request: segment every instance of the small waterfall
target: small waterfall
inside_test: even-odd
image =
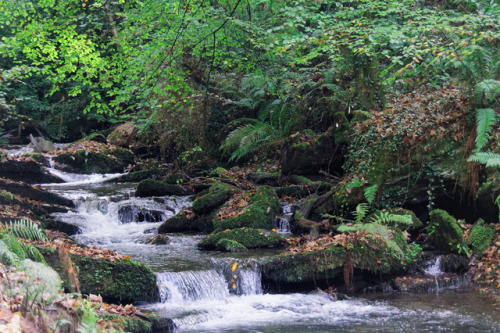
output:
[[[444,272],[442,272],[440,266],[441,266],[442,256],[440,255],[435,258],[433,264],[432,264],[425,269],[424,272],[427,276],[428,275],[436,277],[440,276],[444,274]]]
[[[229,297],[229,293],[226,281],[222,275],[213,270],[205,271],[166,272],[161,273],[157,273],[157,277],[160,293],[162,303],[183,304],[198,301],[218,301]]]
[[[242,295],[258,295],[263,293],[261,277],[261,273],[259,268],[255,266],[254,268],[241,270],[239,273],[240,281],[240,291]]]
[[[290,233],[290,223],[293,217],[293,212],[292,205],[289,203],[285,202],[280,204],[280,216],[278,222],[278,227],[277,231],[280,233]]]

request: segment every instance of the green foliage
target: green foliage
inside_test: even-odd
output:
[[[464,248],[465,246],[463,239],[463,232],[458,224],[456,219],[445,211],[440,209],[436,209],[430,212],[430,222],[427,228],[427,232],[432,243],[436,248],[452,252],[465,252]]]
[[[490,152],[476,152],[470,156],[468,160],[470,162],[477,162],[483,164],[487,167],[500,167],[500,154],[498,154]]]
[[[370,186],[365,189],[364,195],[366,199],[369,204],[372,204],[375,198],[375,197],[377,190],[377,184]]]
[[[476,119],[477,126],[476,145],[476,150],[481,150],[488,141],[490,137],[491,127],[495,124],[497,120],[497,116],[495,110],[489,108],[486,109],[480,109],[476,110],[476,114],[477,118]]]
[[[485,249],[490,245],[493,239],[494,235],[494,229],[490,227],[484,225],[484,220],[479,219],[474,225],[467,239],[467,244],[471,246],[471,248],[474,252],[474,254],[481,258]]]
[[[44,232],[39,228],[38,224],[30,220],[26,219],[19,219],[21,220],[11,221],[5,225],[7,232],[17,237],[37,241],[48,241],[48,239]],[[0,231],[3,229],[0,225]]]

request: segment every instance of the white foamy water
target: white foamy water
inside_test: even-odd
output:
[[[81,174],[69,173],[50,167],[52,168],[46,168],[47,171],[53,175],[58,177],[65,181],[65,183],[53,184],[43,184],[43,186],[67,186],[86,185],[100,183],[113,179],[117,178],[123,175],[124,173],[97,174]]]
[[[440,267],[441,265],[442,256],[437,256],[434,260],[432,264],[426,269],[424,271],[425,274],[427,275],[436,276],[434,277],[440,276],[444,274],[441,269]]]

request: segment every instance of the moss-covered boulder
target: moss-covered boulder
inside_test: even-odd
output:
[[[239,247],[239,245],[229,242],[228,241],[238,242],[243,247],[248,249],[257,248],[281,247],[285,245],[285,240],[283,236],[277,232],[260,229],[244,228],[239,228],[213,233],[201,241],[198,245],[199,248],[205,250],[212,250],[216,249],[221,250],[227,250],[227,247]],[[223,243],[219,241],[224,240]]]
[[[456,219],[445,211],[440,209],[436,209],[430,212],[430,223],[427,228],[430,240],[433,246],[437,249],[450,252],[457,252],[459,247],[464,244],[463,232]]]
[[[166,184],[162,182],[149,179],[147,179],[140,182],[137,187],[135,192],[135,196],[140,197],[164,196],[171,195],[186,195],[187,193],[181,186],[175,185]]]
[[[118,178],[113,178],[115,179],[110,180],[110,182],[139,182],[143,180],[150,179],[152,179],[156,177],[159,177],[161,173],[159,169],[155,168],[151,169],[149,169],[137,171],[130,172]]]
[[[0,178],[0,189],[13,194],[18,195],[23,198],[38,201],[44,203],[63,206],[70,207],[74,207],[73,201],[62,197],[58,195],[42,189],[36,188],[28,184],[18,181],[14,181]]]
[[[121,150],[115,149],[104,152],[91,152],[83,150],[77,150],[76,152],[66,153],[61,153],[54,158],[54,161],[62,165],[65,170],[77,173],[87,174],[98,173],[119,173],[124,171],[126,166],[130,163],[130,155]]]
[[[110,143],[117,146],[126,147],[130,146],[135,140],[138,130],[133,124],[129,123],[125,123],[117,127],[112,133],[108,135],[107,140]]]
[[[189,213],[185,211],[183,211],[168,219],[160,225],[157,232],[161,234],[166,233],[191,232],[205,232],[207,233],[213,231],[213,225],[211,220],[211,216],[198,215],[193,213]]]
[[[257,184],[276,186],[278,186],[282,175],[280,172],[252,172],[247,175],[247,179],[252,181]]]
[[[192,209],[195,213],[202,214],[207,213],[215,209],[225,203],[231,196],[236,190],[233,186],[223,183],[216,183],[209,188],[207,192],[193,201]]]
[[[277,196],[275,191],[269,186],[262,186],[257,188],[250,198],[247,206],[241,208],[241,212],[236,216],[221,220],[216,218],[213,222],[215,230],[219,231],[227,229],[232,229],[245,227],[259,229],[272,229],[276,214],[279,208],[279,199]]]
[[[467,243],[472,249],[474,253],[480,258],[481,258],[485,249],[490,246],[494,236],[494,229],[490,227],[484,225],[484,220],[480,219],[475,223],[467,239]]]
[[[156,276],[151,269],[143,264],[130,260],[121,260],[114,262],[108,260],[79,255],[69,254],[70,259],[79,279],[81,292],[85,294],[99,294],[108,302],[132,303],[138,301],[155,302],[160,300],[159,291],[156,282]],[[63,263],[56,251],[44,248],[40,248],[48,264],[58,272],[64,283],[64,287],[69,290],[70,286]]]

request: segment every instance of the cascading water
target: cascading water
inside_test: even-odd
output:
[[[75,237],[84,244],[113,249],[151,266],[157,273],[162,302],[139,305],[141,309],[153,311],[160,316],[172,318],[179,332],[305,332],[416,331],[433,331],[437,329],[459,332],[492,332],[500,330],[499,319],[486,316],[480,306],[481,301],[471,301],[476,294],[468,294],[467,309],[455,309],[457,294],[426,294],[422,302],[414,296],[399,295],[396,299],[373,294],[373,299],[361,299],[333,302],[331,297],[323,293],[271,295],[263,293],[260,271],[255,259],[250,258],[256,253],[238,254],[240,259],[234,259],[235,254],[230,254],[198,251],[196,245],[205,235],[168,234],[169,244],[156,246],[147,244],[146,239],[154,234],[161,222],[190,204],[190,199],[186,197],[138,198],[133,197],[134,186],[129,184],[102,184],[103,175],[90,175],[83,179],[76,175],[67,174],[70,184],[44,186],[77,202],[77,207],[74,211],[56,214],[57,219],[78,225],[83,232]],[[281,232],[289,231],[285,223],[286,218],[292,214],[290,205],[283,205]]]
[[[438,256],[434,259],[433,260],[431,265],[429,265],[425,270],[424,268],[424,273],[427,275],[433,276],[435,277],[440,276],[444,274],[444,272],[442,272],[441,267],[442,256]]]
[[[277,231],[280,233],[290,233],[290,223],[293,217],[293,211],[292,206],[290,203],[286,202],[282,202],[280,205],[280,216],[278,220],[278,227]]]

